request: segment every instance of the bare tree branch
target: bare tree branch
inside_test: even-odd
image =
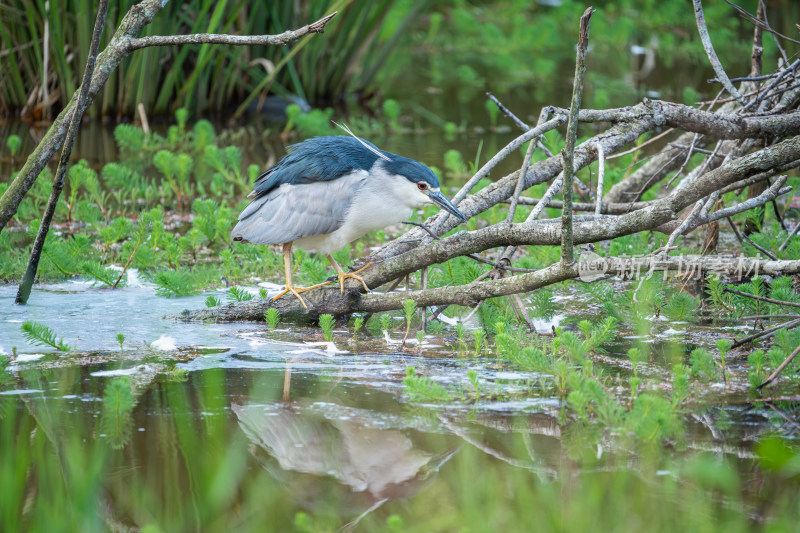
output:
[[[724,70],[715,52],[709,36],[702,7],[701,0],[693,0],[695,15],[699,34],[710,63],[716,74],[717,78],[727,91],[743,105],[746,105],[746,100],[733,85]]]
[[[160,36],[151,36],[128,39],[126,47],[126,53],[152,46],[169,46],[199,44],[218,44],[234,46],[256,46],[261,45],[284,46],[308,34],[323,33],[326,25],[338,12],[334,12],[317,21],[295,30],[288,30],[278,35],[262,35],[246,36],[223,34],[195,34]]]

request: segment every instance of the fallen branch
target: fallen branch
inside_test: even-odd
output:
[[[472,308],[485,299],[526,292],[571,279],[579,278],[582,272],[629,277],[636,275],[649,275],[661,271],[676,271],[678,275],[694,274],[700,277],[712,272],[724,276],[741,278],[746,275],[787,275],[800,273],[800,260],[769,261],[742,257],[707,256],[691,256],[659,258],[650,256],[637,258],[606,258],[599,271],[597,265],[578,262],[568,266],[558,263],[534,272],[496,279],[488,279],[454,287],[448,286],[422,290],[364,294],[351,290],[342,295],[338,287],[323,287],[303,294],[308,308],[307,313],[295,298],[282,298],[274,302],[270,299],[258,299],[194,311],[188,310],[165,318],[180,320],[224,322],[242,320],[263,321],[265,312],[274,306],[287,321],[309,322],[316,320],[320,314],[326,313],[341,316],[357,312],[368,313],[402,309],[404,300],[413,299],[418,307],[457,305]]]

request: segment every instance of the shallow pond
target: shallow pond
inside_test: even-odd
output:
[[[638,449],[601,433],[600,426],[566,422],[560,399],[546,388],[535,394],[542,375],[508,370],[494,358],[455,358],[447,337],[427,337],[421,354],[416,347],[398,348],[401,332],[390,332],[389,341],[343,330],[335,331],[335,348],[324,342],[317,329],[268,330],[263,324],[199,324],[159,319],[165,314],[202,306],[206,295],[164,300],[133,277],[126,288],[105,291],[77,281],[37,288],[28,307],[12,305],[16,287],[0,286],[0,351],[18,350],[7,380],[0,387],[0,477],[4,489],[0,501],[4,530],[159,531],[329,531],[341,528],[369,531],[452,531],[638,529],[654,514],[664,530],[684,524],[743,525],[775,517],[787,480],[770,472],[757,458],[756,442],[771,433],[794,436],[797,428],[791,404],[742,403],[742,395],[730,395],[725,404],[707,405],[686,416],[686,434],[680,446]],[[401,383],[409,366],[441,383],[469,388],[469,372],[494,393],[443,405],[409,402]],[[22,321],[42,321],[77,350],[59,355],[27,345],[19,329]],[[116,402],[109,400],[121,375],[131,380]],[[114,336],[125,334],[122,352]]]

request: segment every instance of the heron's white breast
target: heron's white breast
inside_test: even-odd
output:
[[[379,160],[370,170],[370,176],[357,191],[353,191],[354,195],[342,226],[332,233],[301,238],[295,241],[295,245],[307,250],[325,254],[334,253],[352,241],[370,232],[408,219],[416,208],[425,205],[427,197],[419,191],[416,185],[404,177],[387,173]]]

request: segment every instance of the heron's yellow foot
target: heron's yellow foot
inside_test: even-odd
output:
[[[355,279],[360,281],[366,292],[370,292],[370,290],[366,284],[364,279],[358,275],[370,266],[374,264],[371,262],[363,267],[355,271],[350,273],[346,273],[342,271],[337,272],[337,276],[340,284],[341,292],[344,293],[344,284],[346,279]]]
[[[272,298],[273,302],[277,300],[286,294],[291,292],[295,296],[296,296],[306,310],[307,306],[300,294],[330,283],[326,281],[309,287],[303,287],[295,286],[290,284],[285,287],[282,291]]]

